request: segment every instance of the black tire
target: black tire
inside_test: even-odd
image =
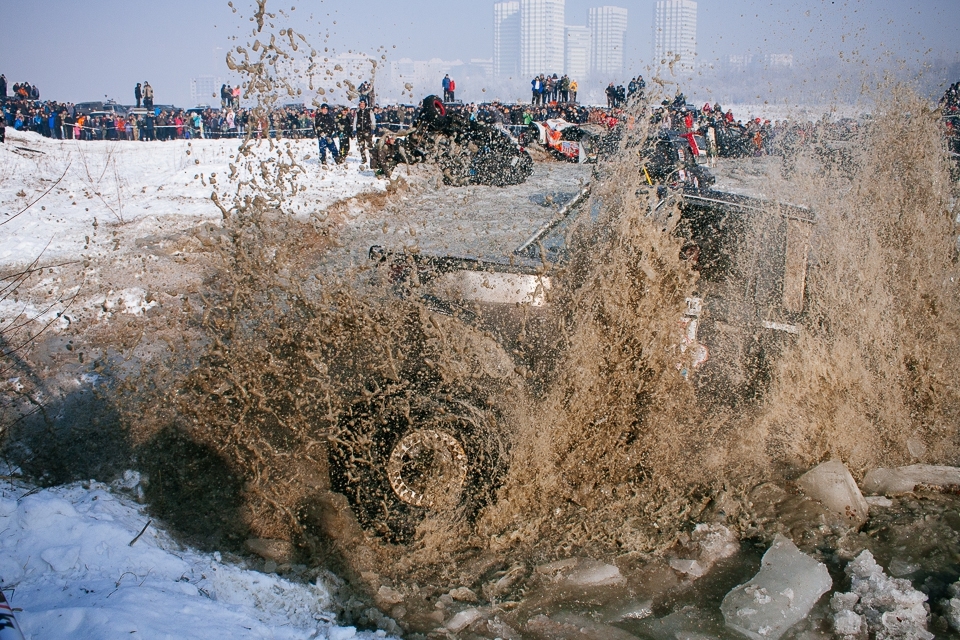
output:
[[[492,502],[507,467],[507,450],[497,425],[498,416],[489,408],[477,405],[476,400],[456,397],[436,398],[414,392],[370,398],[357,402],[343,418],[343,437],[331,446],[330,472],[332,489],[346,495],[361,525],[367,530],[392,543],[402,544],[412,541],[419,523],[430,514],[449,520],[472,520],[482,507]]]
[[[446,116],[446,107],[440,98],[434,95],[429,95],[422,101],[421,119],[427,123],[432,123]]]
[[[364,387],[350,394],[356,399],[341,410],[336,433],[330,438],[329,463],[331,487],[347,497],[362,527],[396,544],[412,541],[419,523],[430,514],[449,521],[472,520],[483,506],[492,502],[508,466],[509,435],[506,429],[512,399],[522,386],[512,359],[494,338],[458,318],[424,309],[411,314],[394,347],[393,377],[365,377]],[[410,494],[395,481],[399,467],[412,474],[403,480],[417,494],[427,494],[426,500]],[[425,457],[404,460],[397,447],[418,445]],[[439,471],[454,468],[461,477],[449,488]],[[417,482],[425,482],[429,490],[417,489]],[[451,462],[462,455],[462,464]]]

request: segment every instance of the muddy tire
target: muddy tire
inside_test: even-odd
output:
[[[399,375],[391,377],[369,376],[353,395],[354,399],[341,410],[335,435],[330,439],[329,462],[331,487],[347,497],[362,527],[394,543],[410,542],[423,518],[436,516],[444,520],[472,520],[482,507],[492,502],[508,465],[510,410],[521,385],[513,362],[495,339],[452,316],[424,309],[412,314],[395,351],[394,364]]]
[[[347,497],[361,525],[369,531],[393,543],[405,543],[412,540],[421,521],[432,515],[448,520],[472,520],[482,507],[491,502],[507,467],[507,448],[498,429],[496,412],[461,398],[434,398],[417,394],[402,394],[358,402],[344,418],[348,424],[347,436],[331,448],[330,472],[332,488]]]

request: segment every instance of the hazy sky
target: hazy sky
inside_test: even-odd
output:
[[[102,99],[105,95],[129,104],[135,82],[149,80],[156,89],[158,103],[189,103],[189,78],[203,74],[225,75],[224,55],[228,46],[247,43],[252,25],[239,17],[252,15],[252,0],[234,0],[238,13],[234,14],[225,0],[47,0],[43,2],[0,0],[3,18],[0,42],[0,69],[10,84],[24,80],[37,84],[45,98],[76,101]],[[796,0],[791,2],[744,0],[699,0],[698,56],[707,62],[732,53],[792,53],[799,59],[846,56],[869,65],[940,60],[960,62],[960,0]],[[268,11],[283,9],[291,14],[290,23],[317,43],[337,51],[372,50],[385,45],[389,57],[463,59],[492,57],[492,0],[304,0],[268,1]],[[626,77],[640,71],[650,62],[653,0],[566,0],[566,24],[585,24],[588,7],[610,4],[629,8]]]

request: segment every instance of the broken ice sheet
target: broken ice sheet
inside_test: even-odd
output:
[[[792,626],[805,618],[822,595],[832,588],[832,582],[825,565],[799,551],[792,541],[781,535],[777,535],[772,545],[763,556],[760,571],[748,582],[735,588],[724,597],[721,609],[727,625],[754,640],[777,640]]]

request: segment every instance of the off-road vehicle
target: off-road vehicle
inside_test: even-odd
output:
[[[431,510],[455,510],[468,519],[492,498],[509,462],[511,395],[537,386],[534,372],[544,370],[538,359],[550,357],[548,348],[529,347],[532,326],[552,312],[552,294],[561,284],[573,222],[589,221],[590,185],[571,196],[555,217],[518,246],[500,256],[431,255],[371,246],[368,255],[399,296],[419,301],[419,316],[411,319],[392,380],[413,381],[407,385],[384,380],[380,388],[365,391],[341,421],[341,434],[331,447],[331,479],[333,488],[347,496],[363,526],[397,542],[411,538],[420,519]],[[693,171],[688,157],[685,171],[658,166],[652,173],[671,179],[672,187],[650,186],[656,196],[648,215],[653,218],[679,214],[679,220],[669,226],[682,238],[682,256],[700,272],[697,296],[690,298],[676,329],[687,354],[677,372],[710,398],[724,397],[733,402],[761,393],[767,372],[764,367],[782,343],[801,331],[808,250],[814,219],[809,209],[702,188],[706,173]],[[679,153],[677,163],[684,157],[676,138],[666,137],[658,143],[664,156]],[[450,359],[460,375],[448,375],[435,364]],[[524,332],[525,349],[515,348]]]
[[[472,120],[462,113],[450,113],[443,102],[435,96],[429,96],[423,100],[418,118],[412,128],[404,131],[388,133],[380,137],[374,150],[377,165],[384,174],[389,175],[398,164],[413,164],[431,161],[440,167],[444,183],[453,186],[478,185],[505,186],[523,183],[533,173],[533,160],[522,146],[504,130]]]

